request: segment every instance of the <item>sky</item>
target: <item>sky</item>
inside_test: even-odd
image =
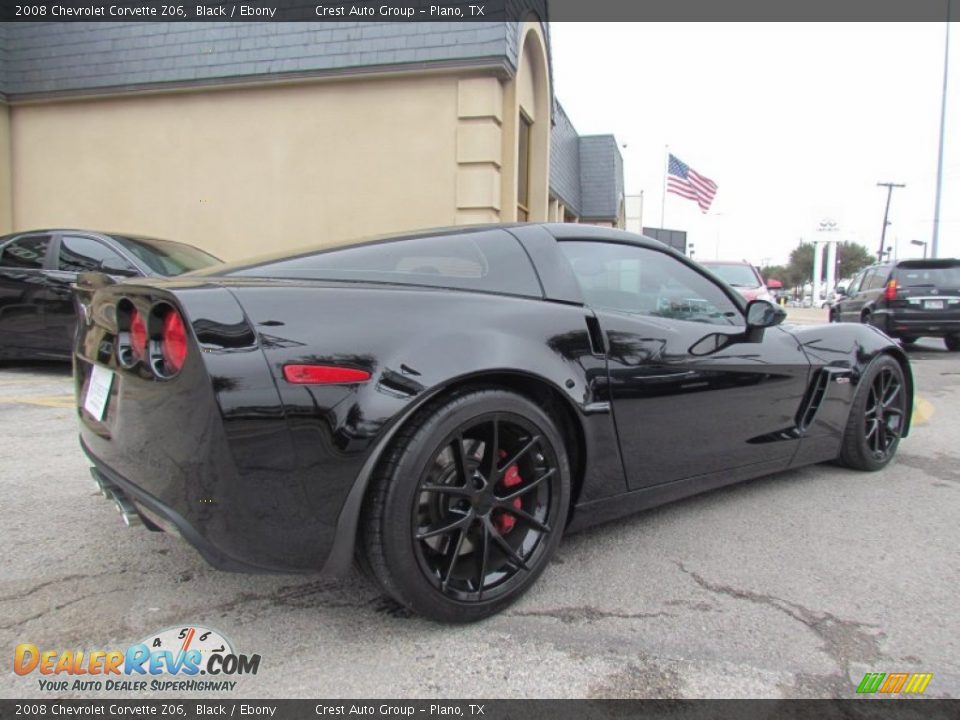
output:
[[[899,258],[920,257],[924,249],[909,242],[932,239],[946,23],[737,24],[733,23],[550,23],[555,94],[580,134],[614,133],[621,146],[627,195],[644,193],[643,225],[686,229],[697,259],[745,259],[757,265],[784,263],[797,242],[825,236],[818,228],[824,219],[836,223],[835,239],[861,242],[874,254],[879,247],[887,192],[878,182],[906,184],[893,191],[886,242]],[[952,23],[939,246],[940,257],[960,257],[960,23]],[[671,153],[720,186],[710,211],[705,216],[693,202],[668,193],[661,220],[666,145]]]

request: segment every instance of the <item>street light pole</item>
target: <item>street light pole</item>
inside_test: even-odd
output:
[[[877,253],[878,261],[883,262],[885,240],[885,236],[887,228],[890,223],[888,219],[892,192],[893,188],[902,188],[906,185],[887,182],[883,183],[878,182],[877,186],[882,187],[886,187],[888,191],[886,202],[883,224],[879,248]]]
[[[941,197],[944,147],[945,124],[948,81],[948,68],[950,33],[950,20],[951,0],[947,1],[947,15],[944,60],[943,82],[940,125],[939,144],[935,198],[935,206],[933,224],[933,231],[931,243],[931,257],[938,258],[939,222]]]

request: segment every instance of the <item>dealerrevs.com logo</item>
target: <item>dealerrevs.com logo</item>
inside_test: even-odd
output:
[[[232,691],[238,682],[227,677],[257,674],[261,660],[260,654],[247,655],[236,653],[230,641],[221,632],[200,626],[167,628],[121,650],[68,650],[42,649],[31,643],[17,644],[14,656],[14,672],[21,677],[39,673],[38,683],[40,691],[113,691],[126,693],[144,691]]]

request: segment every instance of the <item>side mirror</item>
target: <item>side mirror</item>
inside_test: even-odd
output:
[[[719,333],[711,333],[702,338],[695,343],[688,349],[688,353],[695,356],[705,356],[719,351],[736,341],[737,336],[732,336]]]
[[[846,287],[842,286],[838,286],[835,288],[835,292],[837,296],[845,296],[847,295],[847,291]]]
[[[764,328],[775,326],[781,323],[786,317],[786,312],[781,308],[765,300],[754,300],[747,304],[746,315],[747,329]]]
[[[100,262],[100,270],[104,273],[109,275],[118,276],[131,277],[139,275],[137,271],[129,265],[118,258],[106,258]]]

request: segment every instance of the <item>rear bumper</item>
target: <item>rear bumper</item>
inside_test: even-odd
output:
[[[892,337],[944,337],[950,335],[960,334],[960,315],[955,313],[935,315],[927,313],[888,311],[884,313],[879,312],[875,314],[883,316],[876,319],[882,321],[881,328]]]
[[[250,573],[271,573],[286,572],[263,567],[232,557],[209,541],[182,515],[146,491],[132,483],[94,455],[81,436],[80,441],[82,449],[93,464],[92,472],[99,485],[110,492],[116,502],[121,505],[130,503],[142,518],[145,525],[149,528],[177,534],[197,550],[211,566],[223,571]]]

